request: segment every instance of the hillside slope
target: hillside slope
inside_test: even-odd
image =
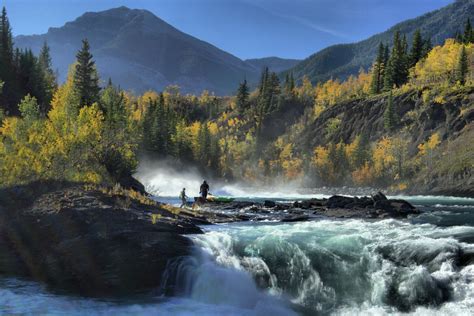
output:
[[[431,38],[433,45],[440,44],[448,37],[453,37],[456,33],[461,31],[460,26],[469,18],[474,19],[474,0],[457,0],[456,2],[443,8],[426,14],[417,18],[405,21],[394,26],[385,32],[373,36],[363,41],[356,43],[331,46],[319,52],[312,55],[288,71],[294,72],[295,78],[301,79],[305,75],[309,77],[313,83],[327,80],[333,78],[345,79],[350,75],[357,74],[361,67],[367,70],[371,65],[376,55],[379,43],[391,43],[394,34],[397,30],[406,35],[410,43],[415,30],[420,29],[425,38]]]
[[[89,12],[59,28],[50,28],[47,34],[15,37],[15,45],[20,48],[32,48],[36,54],[46,40],[50,46],[54,67],[58,69],[61,82],[65,78],[69,65],[74,61],[76,52],[80,47],[82,38],[88,38],[102,79],[106,80],[110,77],[123,88],[141,92],[148,89],[161,90],[167,85],[178,84],[184,92],[197,93],[207,89],[221,95],[229,94],[235,90],[239,81],[246,77],[249,81],[258,77],[259,69],[210,44],[183,33],[146,10],[135,10],[122,7],[95,13]]]
[[[419,173],[413,176],[408,187],[410,192],[414,193],[474,196],[473,150],[468,144],[474,137],[474,87],[466,87],[465,89],[445,94],[442,105],[434,100],[426,104],[423,100],[421,89],[395,95],[393,101],[395,105],[396,113],[401,119],[395,133],[389,133],[384,126],[384,115],[388,102],[388,94],[339,103],[327,109],[316,119],[305,127],[297,139],[299,149],[304,152],[309,152],[318,146],[323,146],[329,143],[337,143],[341,141],[348,143],[353,142],[358,135],[367,135],[371,142],[375,142],[383,137],[399,136],[408,142],[408,157],[414,157],[418,152],[418,146],[435,133],[439,133],[441,144],[433,159],[434,163],[432,170]],[[327,127],[332,118],[340,120],[339,128],[330,132]]]

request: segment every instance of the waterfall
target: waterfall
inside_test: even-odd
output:
[[[419,225],[393,220],[369,222],[359,220],[337,221],[327,221],[292,224],[241,224],[216,227],[203,235],[194,236],[195,254],[170,266],[177,295],[207,304],[231,306],[254,313],[286,315],[292,311],[306,314],[403,313],[423,314],[455,310],[457,314],[464,314],[474,307],[474,266],[471,259],[473,247],[448,235],[474,235],[474,227],[462,227],[440,228],[429,224]]]

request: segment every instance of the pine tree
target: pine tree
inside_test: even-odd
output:
[[[370,159],[370,144],[368,135],[364,132],[359,136],[358,143],[353,155],[354,156],[353,160],[355,169],[357,169],[365,165]]]
[[[390,58],[390,54],[389,45],[387,45],[389,44],[385,45],[385,48],[383,58],[383,64],[385,65],[385,69],[388,65],[388,63]]]
[[[464,35],[463,36],[463,40],[464,44],[472,43],[474,40],[474,34],[471,23],[470,18],[468,18],[465,25]]]
[[[236,107],[240,114],[242,114],[247,110],[249,103],[249,89],[247,84],[247,80],[244,80],[239,86],[236,97]]]
[[[466,77],[469,69],[468,58],[466,50],[464,45],[463,45],[460,52],[457,64],[455,75],[455,81],[461,83],[459,84],[463,85],[466,83]]]
[[[401,44],[402,50],[402,55],[405,57],[409,56],[408,55],[408,43],[406,35],[404,34],[402,38]]]
[[[390,91],[390,92],[387,105],[384,114],[384,126],[387,131],[391,131],[395,128],[398,123],[398,121],[396,111],[394,107],[393,96],[392,91]]]
[[[21,97],[21,93],[19,90],[19,84],[17,79],[16,66],[15,59],[19,61],[19,53],[14,60],[14,52],[12,32],[9,20],[7,16],[7,12],[5,7],[3,7],[0,19],[0,79],[4,84],[0,100],[0,106],[4,106],[4,110],[7,115],[16,115],[20,114],[17,105]]]
[[[82,47],[80,51],[76,54],[77,63],[75,68],[74,81],[76,91],[80,98],[80,102],[81,106],[87,106],[99,101],[99,95],[100,89],[98,81],[98,77],[95,65],[92,54],[90,52],[90,47],[87,39],[82,40]]]
[[[409,66],[410,68],[416,65],[416,63],[422,59],[423,55],[423,47],[424,41],[421,34],[420,30],[416,30],[415,34],[414,34],[410,55],[410,64]]]
[[[259,88],[258,86],[259,93],[258,97],[256,110],[257,128],[257,134],[259,134],[264,118],[274,110],[277,108],[279,96],[281,92],[279,79],[276,73],[270,73],[268,67],[265,67],[262,73]]]
[[[122,128],[126,128],[127,115],[125,105],[125,98],[123,92],[119,88],[115,87],[110,78],[107,87],[102,91],[99,104],[102,111],[104,115],[104,122],[108,125],[109,129]]]
[[[211,137],[209,129],[206,123],[202,123],[198,132],[197,140],[198,144],[198,153],[197,158],[201,165],[205,167],[208,167],[210,162],[210,153]]]
[[[262,71],[262,72],[259,84],[259,92],[261,96],[264,92],[266,87],[266,83],[268,82],[269,74],[269,69],[268,67],[264,67]]]
[[[399,87],[407,81],[408,77],[407,49],[406,37],[400,38],[400,32],[396,31],[394,37],[394,44],[386,70],[384,78],[384,87],[386,91],[392,90],[393,86]]]
[[[284,91],[286,95],[286,96],[290,96],[290,97],[294,95],[295,83],[293,75],[293,73],[288,74],[288,72],[285,77]]]
[[[50,49],[46,41],[45,41],[38,57],[38,64],[41,74],[43,78],[43,85],[44,99],[40,107],[43,114],[46,114],[49,110],[54,91],[57,89],[57,79],[55,74],[53,70],[52,61],[50,53]]]
[[[149,151],[153,151],[153,140],[152,142],[153,136],[153,125],[156,109],[156,103],[150,99],[149,98],[148,103],[144,116],[142,128],[143,132],[143,144],[145,149]]]
[[[432,39],[428,39],[424,41],[423,48],[422,59],[426,57],[433,48],[433,46],[431,40]]]
[[[210,169],[216,173],[219,169],[220,165],[220,158],[221,154],[219,144],[219,138],[215,136],[210,136],[209,160],[209,165]]]
[[[380,93],[383,87],[384,60],[385,48],[383,44],[384,43],[380,43],[377,57],[374,63],[372,70],[371,89],[371,93],[376,94]]]

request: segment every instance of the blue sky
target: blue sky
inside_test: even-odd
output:
[[[148,9],[167,22],[179,29],[200,39],[204,40],[241,58],[276,56],[288,58],[304,58],[321,49],[332,44],[357,41],[384,30],[399,22],[439,8],[453,2],[453,0],[0,0],[7,8],[15,35],[22,34],[41,34],[46,32],[50,26],[58,27],[88,11],[98,11],[123,5],[133,8]]]

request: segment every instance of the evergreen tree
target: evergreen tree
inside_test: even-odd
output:
[[[202,166],[207,167],[209,166],[210,160],[210,153],[211,137],[209,129],[206,123],[202,123],[198,132],[197,140],[198,144],[198,152],[197,159],[201,164]]]
[[[106,87],[102,92],[99,104],[104,115],[104,119],[106,123],[109,127],[109,129],[120,128],[126,128],[127,115],[125,105],[125,98],[123,92],[118,88],[113,85],[111,80],[109,79],[108,85]]]
[[[364,131],[359,137],[357,146],[354,151],[353,158],[355,170],[363,166],[368,162],[369,162],[371,157],[370,148],[370,144],[368,135]]]
[[[410,68],[416,65],[416,63],[422,59],[423,55],[423,47],[424,41],[421,34],[420,30],[416,30],[415,34],[414,34],[410,55],[410,64],[409,66]]]
[[[41,105],[40,109],[43,114],[46,114],[49,110],[54,91],[57,89],[57,79],[52,67],[52,61],[50,53],[50,49],[46,41],[45,41],[39,55],[38,60],[38,66],[40,70],[41,74],[43,78],[43,87],[44,99]]]
[[[74,79],[75,89],[79,96],[81,106],[87,106],[99,101],[99,95],[100,89],[98,81],[99,81],[95,65],[92,54],[90,52],[90,47],[87,39],[82,40],[82,47],[80,51],[76,54],[77,63],[75,69]]]
[[[268,82],[269,74],[269,69],[268,67],[264,67],[262,71],[262,72],[259,84],[259,93],[261,96],[264,92],[266,87],[266,83]]]
[[[385,69],[388,65],[388,64],[390,57],[390,53],[389,46],[388,44],[386,45],[385,46],[383,58],[383,64],[385,65]]]
[[[143,128],[143,143],[145,150],[149,151],[153,151],[153,142],[152,140],[154,135],[153,134],[153,124],[155,116],[156,108],[157,107],[155,102],[150,99],[149,98],[148,103],[144,116],[142,130]]]
[[[375,61],[372,69],[371,88],[371,93],[376,94],[380,93],[383,87],[384,62],[385,46],[381,43],[380,43],[377,57]]]
[[[387,131],[391,131],[397,126],[398,122],[397,114],[395,108],[394,109],[393,95],[391,90],[390,92],[387,105],[384,114],[384,126]]]
[[[402,38],[401,44],[402,50],[402,54],[406,59],[408,56],[408,43],[406,35],[404,34]]]
[[[408,77],[407,50],[406,37],[400,38],[400,32],[396,31],[394,36],[392,52],[391,52],[384,78],[384,87],[387,91],[391,90],[394,86],[398,87],[402,85],[407,81]]]
[[[424,41],[423,48],[422,59],[426,57],[433,48],[433,46],[431,40],[432,39],[427,39]]]
[[[209,166],[211,170],[215,173],[217,173],[219,169],[220,165],[220,158],[221,154],[219,144],[219,138],[215,136],[210,136],[209,160]]]
[[[474,34],[471,23],[470,18],[468,18],[465,25],[464,35],[463,36],[463,40],[464,44],[472,43],[474,40]]]
[[[455,81],[461,83],[459,84],[463,85],[466,83],[466,77],[469,69],[468,58],[466,50],[464,45],[463,45],[460,52],[457,64],[455,75]]]
[[[294,96],[295,82],[293,74],[293,73],[288,74],[288,72],[285,77],[284,91],[287,96]]]
[[[17,105],[20,100],[19,84],[17,78],[14,55],[14,51],[12,33],[10,24],[5,7],[3,7],[0,19],[0,79],[4,84],[0,100],[0,106],[4,107],[4,110],[7,115],[18,115],[19,111]],[[19,61],[19,54],[17,54],[18,59]]]
[[[249,89],[247,84],[247,80],[244,80],[239,86],[236,97],[236,107],[240,114],[242,114],[247,110],[249,103]]]

